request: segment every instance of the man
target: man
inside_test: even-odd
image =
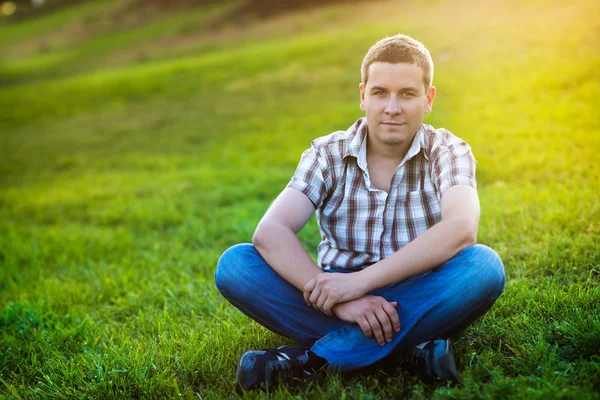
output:
[[[249,390],[292,378],[306,379],[325,366],[344,372],[371,365],[379,361],[402,364],[428,383],[436,379],[457,381],[457,375],[451,339],[488,310],[503,291],[505,280],[502,262],[493,250],[475,243],[479,217],[479,206],[475,177],[475,160],[468,145],[448,131],[422,124],[425,115],[431,112],[436,90],[432,85],[433,63],[429,52],[423,44],[404,34],[383,39],[370,48],[363,61],[360,88],[360,108],[366,114],[347,130],[316,139],[304,153],[291,181],[270,207],[258,225],[251,244],[237,245],[227,250],[219,261],[216,273],[217,289],[237,308],[270,330],[295,340],[299,345],[244,353],[238,365],[237,378],[239,387]],[[314,263],[296,235],[315,211],[322,238],[318,248],[318,265]]]

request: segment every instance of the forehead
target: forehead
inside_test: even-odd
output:
[[[376,86],[388,88],[406,87],[411,86],[419,88],[423,86],[424,73],[421,67],[416,64],[403,62],[401,63],[376,62],[369,65],[367,86],[369,87]]]

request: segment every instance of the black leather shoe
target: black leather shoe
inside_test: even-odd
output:
[[[303,347],[291,346],[282,346],[275,349],[271,349],[258,351],[248,351],[241,356],[237,371],[237,384],[236,386],[238,390],[268,389],[273,387],[277,384],[301,383],[316,376],[313,370],[308,367],[309,355],[309,350]]]
[[[449,380],[455,383],[459,383],[455,361],[453,347],[451,339],[439,339],[426,342],[425,346],[414,347],[402,353],[400,366],[418,377],[424,382],[430,384],[436,381],[445,381]]]

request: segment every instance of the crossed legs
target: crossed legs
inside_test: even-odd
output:
[[[215,276],[217,288],[226,299],[248,316],[274,332],[291,338],[299,344],[310,348],[315,354],[326,359],[330,366],[345,371],[356,369],[370,365],[397,351],[401,351],[433,338],[455,336],[488,310],[502,292],[505,281],[503,264],[497,254],[486,246],[476,245],[464,249],[450,260],[436,268],[402,282],[378,289],[370,293],[398,303],[397,311],[400,319],[401,330],[393,335],[392,341],[380,347],[375,338],[367,338],[358,325],[342,321],[334,316],[328,316],[306,305],[301,292],[278,275],[264,260],[251,244],[241,244],[232,247],[225,252],[219,261]]]

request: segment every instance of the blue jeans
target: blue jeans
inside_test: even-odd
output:
[[[369,293],[398,303],[397,311],[400,319],[401,331],[393,334],[392,341],[380,346],[374,338],[367,338],[357,324],[345,322],[334,316],[328,316],[306,305],[301,292],[278,275],[265,261],[252,244],[240,244],[227,249],[219,260],[215,276],[217,288],[224,297],[245,314],[270,330],[294,340],[299,344],[310,348],[315,354],[326,359],[331,367],[347,371],[371,365],[394,353],[399,352],[436,337],[452,337],[458,334],[490,308],[503,291],[505,280],[503,264],[498,255],[485,245],[475,245],[464,249],[451,259],[438,267],[399,283],[380,288]],[[340,269],[327,272],[345,272]]]

